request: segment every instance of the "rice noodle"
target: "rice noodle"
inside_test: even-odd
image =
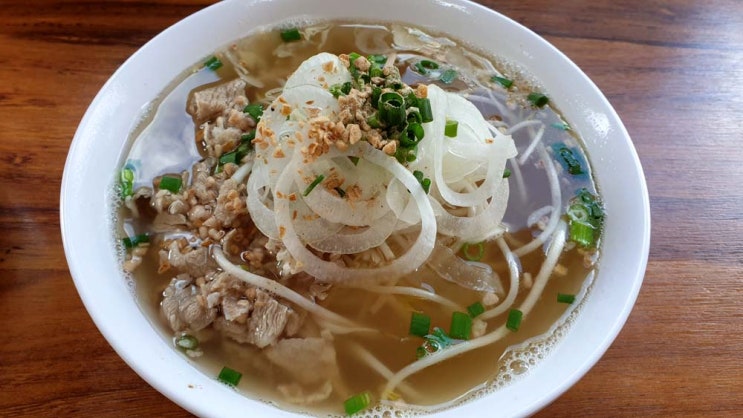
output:
[[[553,209],[562,207],[561,198],[561,193],[559,181],[555,167],[543,144],[540,143],[537,148],[544,165],[550,185],[550,190]],[[527,254],[542,245],[550,235],[554,232],[560,217],[560,210],[553,210],[547,225],[543,231],[535,239],[523,246],[513,251],[515,255],[520,256]]]
[[[460,311],[464,310],[463,306],[437,294],[418,288],[402,286],[363,285],[365,286],[355,287],[360,290],[383,294],[400,295],[410,296],[420,298],[446,306],[454,310]]]
[[[541,140],[545,130],[544,124],[542,124],[536,134],[527,148],[519,157],[518,161],[520,165],[523,165],[532,153],[536,146]]]

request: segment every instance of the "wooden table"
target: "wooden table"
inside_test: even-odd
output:
[[[627,125],[644,167],[650,192],[653,221],[650,259],[644,284],[636,306],[621,334],[600,362],[574,387],[538,416],[743,416],[743,99],[743,2],[736,0],[635,0],[489,1],[485,3],[540,33],[575,61],[602,89]],[[164,28],[208,5],[209,1],[185,0],[138,2],[3,0],[0,15],[0,319],[0,416],[182,416],[188,414],[153,389],[124,364],[99,333],[81,303],[67,269],[60,236],[58,207],[61,176],[68,147],[85,109],[104,82],[129,55]]]

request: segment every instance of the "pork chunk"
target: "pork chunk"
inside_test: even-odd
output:
[[[166,318],[172,330],[176,332],[187,330],[196,331],[203,329],[213,322],[217,314],[217,310],[207,306],[206,299],[199,291],[198,287],[194,286],[191,276],[185,274],[181,274],[172,279],[169,285],[163,292],[164,297],[161,306],[162,311]]]
[[[230,107],[237,99],[242,99],[245,95],[246,82],[238,78],[230,82],[214,87],[195,92],[192,96],[187,108],[188,113],[191,114],[196,124],[199,125],[208,120],[220,114]]]
[[[329,338],[317,337],[310,338],[292,338],[282,339],[264,351],[269,360],[292,375],[300,383],[306,385],[314,384],[333,377],[337,372],[336,353],[332,342]]]
[[[274,343],[284,330],[290,315],[290,308],[278,302],[274,299],[266,292],[259,290],[256,299],[253,313],[248,324],[249,331],[252,336],[252,343],[261,348],[262,348]]]

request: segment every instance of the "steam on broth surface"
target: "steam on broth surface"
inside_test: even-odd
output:
[[[134,142],[120,175],[122,203],[119,234],[124,237],[124,269],[132,274],[140,304],[159,329],[204,372],[236,386],[241,392],[287,409],[323,415],[382,408],[435,410],[461,402],[528,370],[545,352],[536,349],[579,303],[595,263],[603,213],[579,139],[523,73],[505,63],[494,62],[450,40],[400,25],[362,25],[337,22],[254,34],[222,49],[173,84],[152,115],[133,133]],[[531,355],[514,362],[508,348],[531,342]]]

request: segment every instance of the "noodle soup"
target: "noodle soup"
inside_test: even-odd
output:
[[[580,141],[535,82],[519,69],[467,49],[455,41],[399,25],[362,25],[337,22],[266,31],[235,42],[183,74],[134,133],[132,147],[120,173],[122,257],[124,269],[131,273],[142,308],[179,351],[205,372],[249,395],[287,409],[321,415],[382,411],[435,411],[496,389],[536,365],[585,294],[597,257],[603,212]]]

